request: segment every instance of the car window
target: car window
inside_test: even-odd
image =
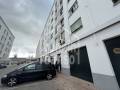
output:
[[[44,64],[43,69],[46,70],[50,69],[50,66],[49,65],[45,65]]]
[[[42,69],[42,65],[38,64],[40,65],[36,65],[36,70],[41,70]]]
[[[37,64],[36,66],[36,70],[46,70],[50,69],[50,66],[45,64],[44,65],[42,64]]]
[[[32,64],[27,66],[26,65],[25,70],[35,70],[35,64]]]

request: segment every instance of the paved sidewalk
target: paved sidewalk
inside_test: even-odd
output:
[[[94,85],[90,83],[85,81],[71,76],[67,76],[62,74],[59,74],[57,80],[56,85],[58,85],[59,89],[57,90],[97,90],[94,86]]]

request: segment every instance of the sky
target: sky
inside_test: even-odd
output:
[[[16,53],[18,57],[24,57],[35,56],[36,50],[38,44],[39,38],[40,40],[40,35],[43,29],[48,16],[54,0],[0,0],[0,15],[4,20],[7,25],[12,32],[14,34],[15,38],[12,49],[10,55],[10,57],[13,57]]]

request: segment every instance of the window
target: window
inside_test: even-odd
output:
[[[55,21],[57,21],[57,14],[55,17]]]
[[[5,48],[6,53],[8,49],[9,48]]]
[[[1,41],[2,41],[4,37],[2,34]]]
[[[42,65],[38,64],[37,63],[36,68],[37,70],[41,70],[42,69]]]
[[[119,3],[120,3],[120,0],[112,0],[112,1],[115,5]]]
[[[8,47],[9,46],[9,42],[7,42]]]
[[[55,44],[57,47],[57,38],[55,38]]]
[[[0,31],[2,26],[3,25],[0,25]]]
[[[4,48],[4,44],[2,44],[1,48],[3,49]]]
[[[49,70],[51,68],[49,64],[44,64],[46,65],[42,65],[42,69],[45,70]]]
[[[51,35],[51,40],[53,37],[53,32]]]
[[[70,1],[71,0],[68,0],[68,4]]]
[[[60,10],[60,15],[64,14],[63,13],[63,6]]]
[[[7,38],[6,36],[4,43],[5,42]]]
[[[72,7],[70,8],[69,12],[69,16],[70,16],[76,11],[78,7],[78,3],[77,0],[76,0]]]
[[[52,12],[52,16],[54,14],[53,10]]]
[[[77,21],[74,22],[76,23],[74,23],[70,26],[71,30],[72,33],[76,31],[81,29],[83,27],[82,22],[80,17]]]
[[[12,41],[11,37],[9,37],[9,40]]]
[[[57,1],[55,4],[55,13],[57,13]]]
[[[26,65],[25,70],[35,70],[35,64],[32,64],[27,66]]]
[[[0,56],[2,54],[2,50],[0,50]]]
[[[55,11],[55,14],[57,14],[57,8]]]
[[[53,17],[51,20],[51,24],[53,21]]]
[[[65,43],[65,32],[62,32],[61,34],[60,45],[66,44]]]
[[[55,35],[57,32],[57,25],[55,28]]]
[[[8,35],[8,31],[6,35],[7,37]]]
[[[55,7],[57,7],[57,2],[56,0]]]
[[[4,35],[6,32],[6,28],[4,31]]]
[[[7,57],[6,56],[5,52],[3,55],[3,58]]]
[[[62,5],[63,1],[64,0],[60,0],[60,5]]]
[[[53,26],[51,26],[51,30],[53,30]]]
[[[64,26],[64,17],[60,22],[62,27]]]

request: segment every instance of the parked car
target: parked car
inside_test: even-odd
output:
[[[4,85],[6,85],[10,87],[14,86],[23,82],[34,80],[45,79],[49,80],[53,79],[56,75],[56,71],[54,67],[52,66],[54,65],[48,64],[41,64],[38,62],[36,63],[34,63],[26,65],[20,68],[15,70],[12,72],[8,73],[8,74],[3,76],[1,79],[1,83]]]
[[[7,66],[2,64],[0,64],[0,69],[7,68]]]

